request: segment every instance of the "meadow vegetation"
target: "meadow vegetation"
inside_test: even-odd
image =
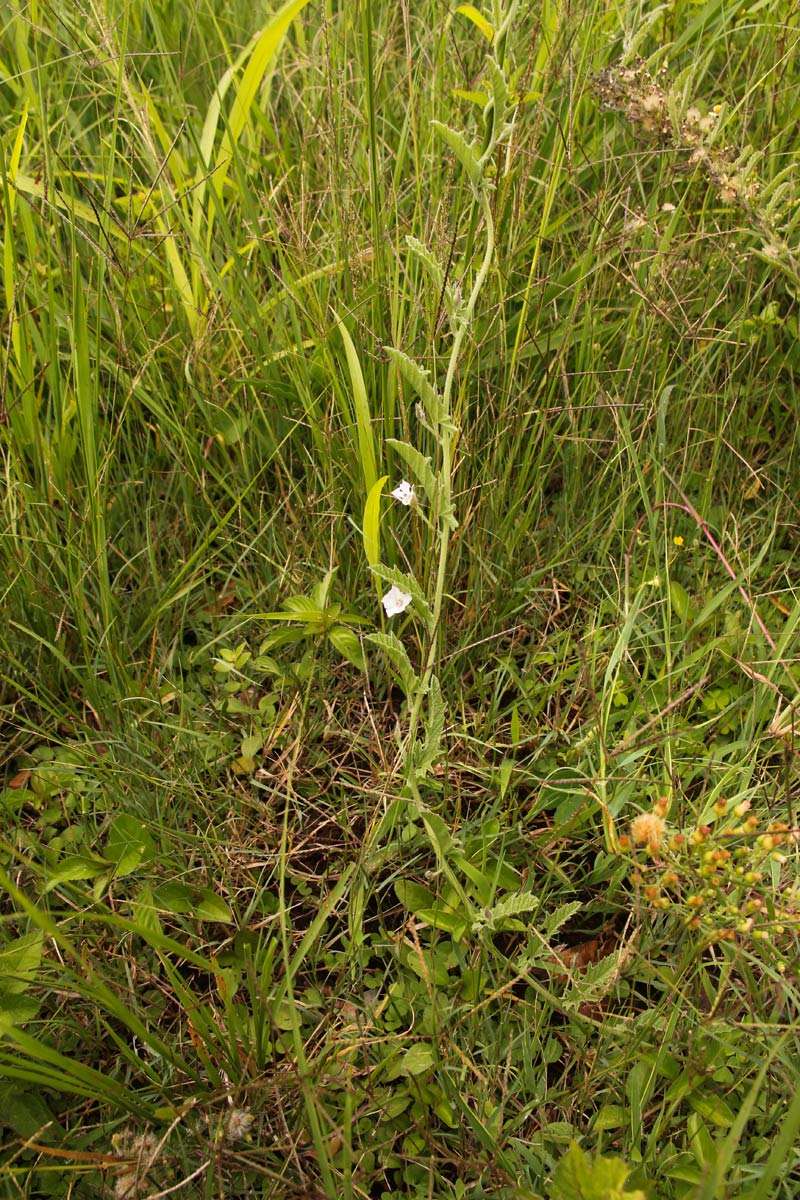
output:
[[[800,260],[800,10],[789,0],[399,0],[195,0],[7,0],[0,11],[0,768],[0,1193],[13,1197],[283,1197],[328,1200],[792,1200],[800,1190],[798,759],[800,644],[798,401]]]

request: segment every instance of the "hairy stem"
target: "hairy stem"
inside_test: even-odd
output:
[[[436,519],[438,526],[439,550],[429,635],[429,644],[422,677],[411,707],[406,744],[407,755],[413,747],[419,725],[423,700],[428,691],[438,652],[451,532],[453,454],[458,431],[450,421],[452,398],[457,368],[466,334],[471,324],[476,304],[490,270],[495,248],[495,234],[488,187],[485,183],[481,188],[480,201],[486,227],[486,245],[482,262],[474,281],[467,304],[456,329],[450,354],[442,399],[446,422],[441,439],[441,488]]]

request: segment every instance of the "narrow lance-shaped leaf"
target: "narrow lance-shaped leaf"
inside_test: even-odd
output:
[[[22,992],[32,983],[41,962],[43,943],[43,934],[39,931],[34,931],[9,942],[0,952],[0,977],[4,989],[8,992]]]
[[[489,927],[496,926],[502,921],[535,911],[540,905],[539,898],[530,893],[512,893],[511,895],[505,896],[484,913],[480,923]]]
[[[427,601],[416,579],[410,574],[380,563],[372,567],[374,574],[390,585],[398,588],[402,591],[411,596],[418,610],[425,618],[430,627],[432,620],[432,614]]]
[[[492,78],[492,95],[496,121],[502,120],[506,109],[508,92],[507,83],[502,68],[494,59],[489,59],[489,72]]]
[[[414,670],[404,646],[400,640],[392,633],[377,633],[367,634],[366,640],[380,648],[396,671],[400,685],[407,696],[411,694],[419,684],[419,680]]]
[[[3,264],[4,286],[7,311],[11,318],[11,341],[16,361],[21,365],[23,361],[22,349],[20,340],[19,319],[17,314],[18,300],[16,296],[13,218],[16,200],[16,192],[9,187],[3,244]],[[27,103],[23,110],[12,149],[8,169],[7,178],[9,183],[13,183],[17,175],[23,147],[24,137],[28,116]]]
[[[439,262],[423,243],[409,234],[405,240],[408,248],[424,269],[436,291],[441,292],[445,281],[444,272]]]
[[[233,151],[245,126],[254,100],[270,62],[278,50],[291,23],[305,6],[308,0],[288,0],[266,23],[255,41],[247,64],[236,92],[226,130],[217,157],[216,166],[212,179],[214,193],[220,195],[228,172]],[[213,217],[210,209],[208,221],[209,230]]]
[[[453,88],[451,93],[455,98],[464,100],[476,105],[482,109],[487,103],[489,99],[488,93],[482,91]]]
[[[222,75],[213,94],[207,111],[199,141],[200,162],[197,168],[192,199],[192,233],[196,243],[200,243],[209,171],[223,102],[231,84],[252,51],[258,39],[257,33]],[[193,282],[195,303],[199,306],[200,272],[199,262],[193,260]],[[209,208],[208,239],[210,243],[213,222],[213,204]]]
[[[349,333],[340,319],[336,321],[345,349],[350,377],[358,447],[365,488],[368,493],[375,483],[377,478],[376,459],[368,397],[359,359],[355,346]]]
[[[402,351],[392,347],[385,347],[386,352],[396,365],[403,379],[412,387],[419,397],[423,405],[426,415],[434,430],[438,429],[442,413],[442,404],[441,399],[434,388],[425,371]]]
[[[559,906],[548,917],[545,922],[543,933],[545,940],[551,939],[560,929],[568,921],[579,912],[582,907],[582,902],[578,901],[572,901]]]
[[[444,702],[438,676],[432,674],[426,726],[426,747],[430,747],[431,751],[438,754],[444,729]]]
[[[408,466],[418,482],[424,489],[431,503],[435,501],[438,491],[438,486],[429,459],[408,443],[389,437],[386,441],[387,445],[392,446]]]
[[[494,36],[494,29],[489,20],[472,4],[466,3],[458,6],[455,11],[459,14],[463,15],[468,18],[486,39],[490,44],[493,40]]]
[[[416,774],[422,779],[432,769],[439,757],[444,727],[444,702],[439,681],[437,675],[432,675],[430,681],[424,741],[415,747],[413,753],[413,763]]]
[[[461,133],[435,119],[432,123],[435,130],[453,152],[465,170],[472,184],[477,186],[482,178],[482,171],[478,153],[473,145],[467,142]]]
[[[389,477],[385,475],[376,480],[370,489],[364,507],[362,530],[363,545],[368,564],[372,568],[380,562],[380,532],[381,498],[383,489]]]

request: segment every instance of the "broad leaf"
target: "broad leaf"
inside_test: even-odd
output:
[[[394,884],[394,890],[401,904],[411,912],[415,914],[426,908],[432,907],[436,902],[436,898],[433,892],[428,888],[415,882],[403,879],[397,879]]]
[[[193,914],[199,919],[229,924],[234,922],[233,914],[227,904],[210,889],[199,893]]]
[[[630,1170],[623,1161],[617,1158],[601,1157],[592,1158],[574,1142],[556,1166],[550,1190],[551,1200],[646,1200],[644,1192],[636,1190],[627,1190],[625,1186]]]
[[[358,636],[350,629],[342,625],[336,625],[329,630],[328,639],[339,653],[352,664],[361,670],[365,667],[363,654]]]
[[[4,990],[8,993],[23,993],[31,983],[41,963],[43,943],[43,935],[39,932],[34,932],[15,939],[0,950],[0,978]]]
[[[129,874],[154,856],[155,848],[152,840],[141,820],[131,814],[121,813],[115,817],[109,830],[105,846],[105,857],[115,865],[115,875],[119,877]]]
[[[45,894],[61,884],[72,881],[92,879],[102,874],[109,867],[106,861],[85,856],[70,856],[59,863],[48,872],[46,884],[44,890]]]
[[[432,1047],[426,1043],[417,1043],[406,1051],[401,1061],[401,1070],[404,1075],[416,1076],[426,1073],[432,1069],[435,1063],[435,1057]]]

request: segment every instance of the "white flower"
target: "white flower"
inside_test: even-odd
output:
[[[392,586],[388,592],[383,596],[382,601],[383,606],[388,617],[391,617],[402,613],[411,603],[412,597],[396,586]]]
[[[401,504],[405,506],[410,506],[416,501],[416,494],[413,485],[406,480],[402,480],[400,484],[391,492],[391,496]]]

